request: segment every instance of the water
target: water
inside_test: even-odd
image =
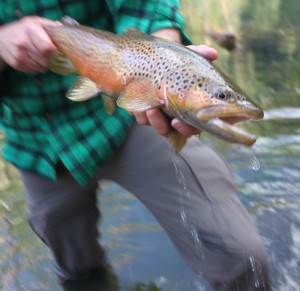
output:
[[[250,149],[251,156],[250,159],[253,172],[254,171],[259,171],[260,167],[260,164],[258,158],[257,158],[253,149]]]
[[[197,231],[195,227],[194,219],[190,217],[189,213],[185,208],[183,202],[184,200],[189,201],[191,195],[190,194],[184,173],[181,169],[180,162],[180,157],[176,152],[176,151],[173,146],[169,142],[170,153],[173,163],[176,175],[179,185],[179,186],[182,190],[180,197],[179,195],[180,204],[179,202],[180,207],[179,211],[181,216],[182,222],[187,229],[188,229],[192,236],[194,244],[194,247],[195,253],[200,254],[201,259],[205,259],[204,257],[204,253],[202,250],[202,244],[199,238]]]
[[[239,197],[255,221],[270,259],[273,287],[275,291],[298,291],[300,284],[299,272],[300,268],[300,100],[300,37],[299,0],[254,0],[250,1],[238,0],[185,0],[184,12],[188,17],[189,26],[188,30],[195,42],[205,42],[217,48],[219,52],[218,66],[225,71],[254,99],[264,107],[265,119],[260,122],[248,123],[245,127],[259,137],[253,149],[260,166],[259,171],[253,171],[251,163],[252,155],[247,148],[236,145],[231,145],[202,134],[201,139],[222,154],[228,163],[233,173]],[[132,290],[160,290],[164,291],[209,290],[205,282],[192,273],[179,257],[170,241],[157,222],[144,206],[129,193],[108,181],[103,181],[100,200],[103,218],[99,225],[102,232],[102,240],[116,275],[123,291]],[[0,290],[8,291],[13,290],[61,290],[56,283],[51,268],[51,255],[42,243],[32,233],[25,220],[26,213],[20,181],[15,171],[0,160]],[[219,28],[232,31],[237,38],[236,49],[230,52],[219,46],[204,31],[205,27]],[[183,222],[189,224],[190,220],[186,209],[179,209]],[[259,273],[259,266],[253,261],[253,269]],[[195,244],[199,243],[195,234]]]
[[[189,199],[190,195],[186,184],[186,180],[184,175],[182,171],[181,170],[180,164],[176,151],[170,142],[168,143],[169,145],[170,153],[173,163],[177,179],[180,187],[182,188],[182,192],[179,198],[179,203],[181,208],[179,210],[183,224],[184,224],[186,228],[190,226],[190,222],[189,222],[187,217],[187,213],[183,204],[183,200],[186,198]]]

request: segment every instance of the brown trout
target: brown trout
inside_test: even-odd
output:
[[[232,124],[245,120],[255,120],[263,118],[263,111],[208,60],[196,52],[180,44],[146,34],[134,29],[130,29],[124,34],[120,35],[80,25],[73,19],[66,17],[62,20],[63,25],[58,27],[44,26],[45,30],[59,51],[50,59],[49,68],[54,72],[64,74],[76,73],[80,76],[71,87],[67,93],[67,97],[75,101],[82,101],[102,94],[109,97],[121,107],[131,112],[138,111],[145,111],[159,106],[165,114],[171,117],[176,117],[202,131],[206,131],[218,137],[231,142],[251,146],[256,140],[255,136],[240,129]],[[174,131],[168,137],[178,151],[185,145],[187,138]],[[108,99],[104,96],[105,104]]]

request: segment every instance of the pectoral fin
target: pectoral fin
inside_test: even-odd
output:
[[[182,149],[186,143],[188,138],[189,137],[185,136],[174,130],[166,136],[168,137],[167,138],[170,143],[173,147],[175,149],[176,153],[179,153]]]
[[[110,97],[106,95],[102,95],[103,104],[107,113],[111,115],[114,113],[116,105],[115,101]]]
[[[48,61],[48,69],[57,74],[67,75],[76,73],[76,70],[69,58],[68,58],[63,54],[59,51],[56,51],[52,53]]]
[[[121,94],[117,101],[117,105],[129,111],[135,112],[140,111],[144,111],[161,106],[165,103],[158,98],[155,86],[148,79],[144,78],[138,78],[133,81],[125,87],[124,91]]]
[[[94,97],[101,93],[101,91],[94,82],[89,79],[90,78],[83,77],[79,77],[73,84],[70,88],[67,93],[67,98],[71,99],[73,101],[84,101],[86,100]]]

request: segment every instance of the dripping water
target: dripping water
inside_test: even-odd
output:
[[[186,196],[189,200],[190,195],[186,185],[186,180],[184,175],[180,168],[180,163],[178,157],[174,148],[172,144],[170,143],[169,142],[169,146],[173,163],[177,179],[179,184],[183,191],[183,193],[186,195],[180,195],[179,200],[180,198],[180,208],[181,206],[180,213],[181,219],[185,225],[186,227],[188,224],[187,220],[187,216],[183,202],[184,196]]]
[[[181,170],[179,157],[171,143],[169,143],[169,146],[175,171],[178,182],[183,191],[179,198],[180,206],[180,213],[181,219],[184,225],[192,235],[194,246],[197,253],[201,255],[202,259],[204,259],[204,255],[203,251],[201,247],[201,239],[200,239],[196,228],[192,218],[190,217],[185,208],[184,204],[184,200],[188,199],[189,200],[191,196],[187,186],[186,179],[183,172]]]
[[[251,157],[250,158],[251,164],[253,171],[259,171],[260,169],[260,163],[253,149],[251,148],[250,147],[250,151]]]
[[[261,283],[264,287],[265,285],[265,284],[262,278],[262,270],[261,266],[253,256],[250,256],[249,258],[252,271],[254,275],[254,284],[255,288],[260,288]]]

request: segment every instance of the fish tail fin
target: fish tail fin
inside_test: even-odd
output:
[[[183,135],[178,132],[174,130],[166,136],[169,142],[175,150],[176,153],[179,153],[185,145],[187,141],[188,137]]]
[[[64,54],[59,51],[56,51],[52,53],[48,61],[48,69],[57,74],[68,75],[76,73],[76,70],[70,59],[64,55]]]

